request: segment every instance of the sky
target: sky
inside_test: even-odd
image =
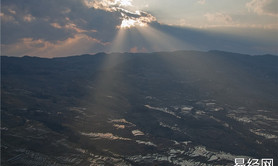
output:
[[[278,0],[58,0],[1,0],[1,55],[16,56],[22,56],[26,55],[44,57],[59,57],[101,52],[145,52],[164,51],[187,50],[199,50],[203,51],[214,50],[219,50],[249,54],[253,55],[264,54],[273,54],[278,55]]]

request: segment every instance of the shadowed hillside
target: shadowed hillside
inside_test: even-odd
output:
[[[122,53],[86,55],[49,59],[30,57],[1,57],[1,142],[1,165],[88,165],[92,164],[121,165],[215,165],[233,165],[235,157],[256,158],[272,158],[277,159],[278,137],[278,118],[277,114],[278,106],[278,57],[270,55],[254,56],[218,51],[201,52],[193,51],[179,51],[175,52],[137,53]]]

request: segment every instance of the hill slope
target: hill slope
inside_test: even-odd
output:
[[[277,158],[278,138],[278,118],[277,114],[278,106],[278,57],[269,55],[259,56],[253,56],[217,51],[203,52],[187,51],[140,54],[107,54],[103,53],[62,58],[45,59],[25,56],[21,58],[1,56],[1,63],[1,103],[2,165],[9,165],[23,164],[28,165],[89,165],[93,163],[97,164],[142,165],[189,165],[206,164],[233,165],[235,157],[244,156],[251,158]]]

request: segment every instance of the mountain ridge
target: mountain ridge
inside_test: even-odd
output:
[[[181,52],[186,53],[208,53],[221,54],[226,53],[224,54],[236,55],[236,54],[244,56],[278,56],[278,55],[272,54],[254,54],[254,55],[243,53],[226,51],[222,50],[210,50],[206,51],[194,50],[177,50],[175,51],[165,51],[147,52],[111,52],[109,53],[105,52],[101,52],[90,54],[89,54],[71,55],[63,57],[53,57],[47,58],[49,57],[31,56],[27,55],[19,56],[5,55],[1,55],[0,57],[22,57],[20,58],[27,57],[31,58],[30,57],[46,59],[51,59],[72,57],[85,56],[106,55],[117,54],[132,54],[136,55],[141,54],[148,54],[165,53],[177,53]]]

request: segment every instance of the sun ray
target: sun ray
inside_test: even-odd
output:
[[[120,28],[120,30],[119,28],[116,36],[112,42],[110,48],[109,47],[109,52],[124,52],[126,48],[125,46],[125,42],[127,38],[127,35],[125,30]]]
[[[154,50],[152,51],[173,51],[177,50],[194,49],[194,47],[189,44],[163,32],[152,27],[153,26],[148,26],[146,27],[141,27],[137,28],[138,30],[146,40],[147,42],[148,40],[149,45],[151,45]]]

